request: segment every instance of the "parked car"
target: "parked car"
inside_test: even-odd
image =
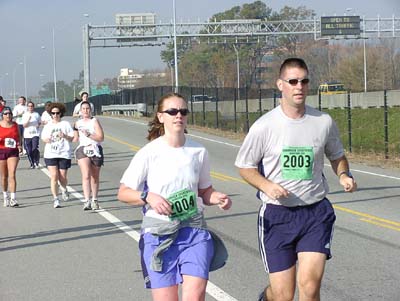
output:
[[[209,96],[207,95],[192,95],[191,98],[191,100],[193,103],[198,102],[209,102],[210,100]]]

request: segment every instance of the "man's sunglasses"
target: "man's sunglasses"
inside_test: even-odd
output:
[[[302,79],[287,79],[289,80],[281,79],[284,81],[288,83],[293,86],[295,86],[300,82],[304,85],[308,84],[310,82],[309,78],[304,78]]]
[[[51,112],[52,115],[60,115],[60,112]]]
[[[172,116],[175,116],[179,113],[181,113],[182,116],[186,116],[189,112],[189,110],[185,108],[186,109],[181,109],[171,108],[161,112],[162,113],[166,113]]]

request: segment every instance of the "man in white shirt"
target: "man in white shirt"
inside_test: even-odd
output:
[[[13,115],[17,124],[18,124],[19,130],[22,137],[23,137],[24,129],[22,117],[25,112],[27,111],[26,103],[26,99],[24,96],[20,96],[18,100],[18,104],[14,107],[13,111]],[[23,154],[26,154],[25,143],[23,143]]]

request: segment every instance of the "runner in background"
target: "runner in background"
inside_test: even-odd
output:
[[[17,167],[20,159],[19,156],[22,150],[22,137],[19,131],[19,127],[17,123],[13,121],[13,116],[11,108],[6,106],[3,110],[2,114],[3,118],[0,122],[0,167],[1,181],[3,192],[4,207],[9,207],[7,206],[15,207],[19,205],[16,198],[16,186],[17,188],[16,173]]]
[[[22,115],[22,121],[24,129],[24,133],[23,133],[25,149],[26,149],[29,161],[30,161],[31,169],[39,168],[40,155],[39,146],[40,128],[41,120],[40,116],[34,109],[34,104],[32,101],[28,101],[27,107],[27,111]]]
[[[45,104],[45,108],[41,116],[41,125],[44,126],[49,122],[52,121],[52,118],[48,111],[48,108],[51,103],[52,103],[51,101],[47,101]]]
[[[88,92],[82,92],[81,95],[81,101],[76,104],[75,105],[73,112],[73,117],[79,117],[81,116],[81,112],[80,108],[82,103],[85,102],[86,102],[90,103],[91,110],[92,114],[93,117],[94,113],[94,105],[91,103],[89,101],[89,96]]]
[[[24,140],[23,136],[24,132],[24,128],[22,118],[23,114],[27,111],[26,103],[26,99],[24,96],[20,96],[18,99],[18,103],[17,104],[14,108],[13,111],[13,115],[15,119],[15,120],[19,127],[19,131],[22,137],[22,140]],[[22,151],[20,155],[26,155],[26,151],[24,143],[22,145]]]
[[[45,125],[42,131],[41,136],[42,140],[46,143],[44,151],[44,160],[51,177],[51,190],[53,197],[53,208],[60,208],[61,206],[59,196],[59,183],[61,189],[63,201],[69,201],[69,193],[67,189],[68,181],[67,176],[67,172],[71,165],[71,143],[74,137],[74,132],[69,122],[61,120],[66,111],[65,105],[61,103],[50,103],[46,107],[49,114],[53,119]]]
[[[97,119],[91,115],[91,107],[89,102],[85,101],[80,104],[80,118],[74,123],[74,142],[79,142],[79,144],[75,151],[75,156],[79,165],[82,177],[82,188],[85,199],[84,210],[96,210],[100,208],[98,201],[99,179],[101,166],[104,164],[104,159],[103,150],[101,143],[104,139],[104,133],[101,125]]]

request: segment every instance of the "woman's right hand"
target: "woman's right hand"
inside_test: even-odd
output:
[[[146,201],[155,212],[162,215],[171,215],[172,213],[172,209],[170,203],[165,199],[161,196],[155,193],[149,192]]]

